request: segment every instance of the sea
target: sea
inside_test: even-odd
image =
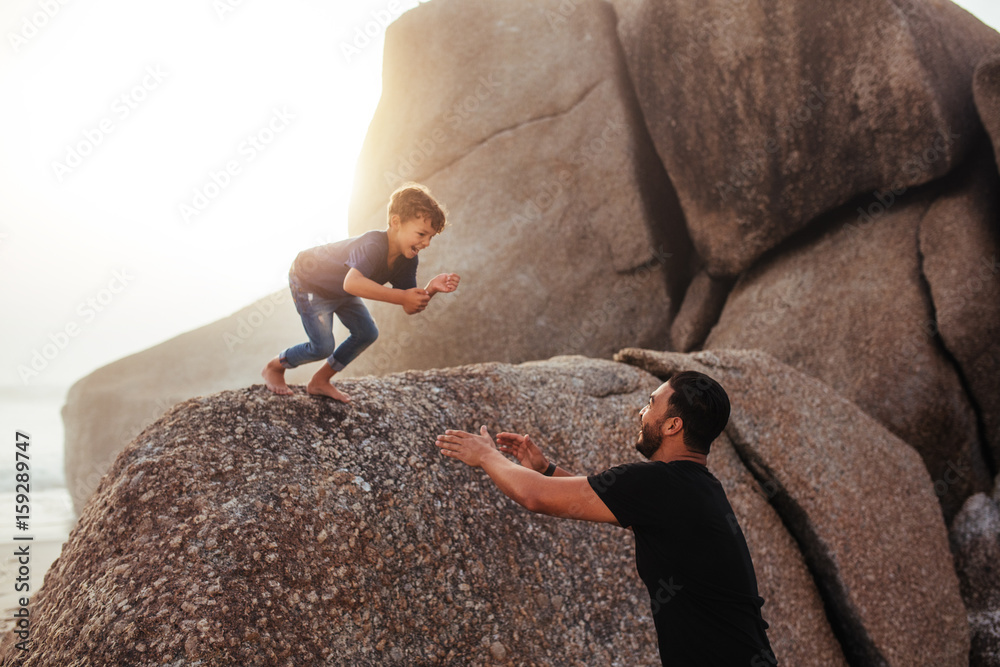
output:
[[[64,434],[60,411],[69,387],[8,387],[0,387],[0,423],[3,445],[0,449],[0,615],[0,628],[9,629],[15,622],[14,614],[26,602],[30,612],[32,597],[37,594],[51,565],[58,557],[76,520],[70,495],[65,484],[63,439]],[[21,471],[17,470],[17,462],[22,462]],[[22,512],[26,504],[28,512]]]

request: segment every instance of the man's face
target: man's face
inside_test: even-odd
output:
[[[659,448],[662,442],[662,428],[666,417],[668,401],[673,390],[668,383],[664,383],[651,394],[649,402],[640,412],[641,427],[639,436],[635,445],[637,451],[649,460]]]

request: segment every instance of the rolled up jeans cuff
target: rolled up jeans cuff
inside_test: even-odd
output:
[[[333,357],[330,357],[327,361],[330,366],[335,372],[339,372],[343,370],[347,365],[337,360]]]

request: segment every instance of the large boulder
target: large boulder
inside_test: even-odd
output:
[[[832,623],[849,663],[869,665],[967,665],[970,646],[968,624],[949,550],[948,536],[931,481],[918,454],[830,387],[758,351],[706,351],[689,355],[629,349],[616,357],[665,378],[684,370],[699,370],[720,381],[732,398],[732,413],[726,433],[798,543],[827,605]]]
[[[976,415],[957,368],[928,323],[934,321],[934,309],[922,270],[918,239],[922,220],[934,199],[927,191],[890,201],[843,211],[826,220],[823,234],[805,239],[783,253],[773,254],[742,276],[730,293],[721,316],[704,345],[705,349],[759,349],[822,381],[869,413],[921,454],[936,485],[947,519],[953,517],[969,494],[989,488],[991,480],[978,433]],[[973,221],[957,221],[955,225],[973,225]]]
[[[773,489],[762,487],[740,460],[729,438],[723,433],[712,445],[707,465],[723,486],[738,523],[747,541],[758,583],[759,593],[765,600],[761,615],[769,624],[768,635],[774,653],[780,664],[803,666],[812,665],[831,667],[847,665],[840,645],[834,635],[819,592],[797,543],[769,502]]]
[[[963,596],[967,607],[972,639],[971,667],[986,667],[1000,664],[1000,502],[982,492],[969,498],[951,526],[951,541]]]
[[[959,163],[982,134],[971,92],[972,71],[983,56],[1000,45],[1000,35],[949,1],[864,0],[832,6],[809,0],[675,0],[618,0],[619,28],[631,76],[656,149],[676,187],[694,243],[714,276],[735,275],[750,267],[761,255],[820,215],[863,193],[911,187],[942,176]]]
[[[942,193],[926,213],[920,225],[919,250],[922,259],[921,268],[931,294],[934,318],[926,323],[927,333],[938,335],[959,369],[982,422],[984,439],[988,445],[987,459],[995,466],[1000,463],[1000,359],[1000,179],[990,156],[955,175],[950,189]]]
[[[703,267],[693,278],[686,292],[680,308],[671,326],[671,346],[674,351],[687,352],[700,348],[718,320],[725,305],[729,292],[733,286],[734,280],[713,278]]]
[[[660,380],[639,369],[609,361],[566,357],[514,366],[490,364],[344,381],[355,399],[352,408],[297,392],[280,398],[259,385],[180,403],[147,429],[118,458],[89,503],[32,605],[32,652],[17,652],[11,635],[0,649],[1,664],[247,664],[557,664],[659,665],[647,594],[635,573],[632,541],[621,528],[534,516],[505,498],[481,472],[441,457],[432,441],[445,428],[509,430],[536,434],[550,456],[581,475],[638,458],[633,447],[640,408]],[[819,667],[846,664],[799,546],[768,503],[771,493],[752,477],[724,437],[711,454],[711,468],[725,486],[753,555],[774,650],[788,664]]]
[[[374,318],[392,335],[357,360],[355,372],[377,373],[491,360],[516,362],[570,353],[609,358],[619,347],[644,341],[666,346],[672,313],[678,309],[695,260],[673,188],[652,146],[624,65],[612,7],[599,0],[498,0],[486,3],[437,0],[406,13],[387,29],[382,95],[358,161],[349,225],[352,235],[385,226],[385,205],[392,190],[406,180],[425,182],[449,209],[450,226],[421,257],[424,276],[450,270],[463,276],[459,291],[414,320],[388,304],[372,304]],[[428,35],[444,33],[448,39],[428,39]]]
[[[506,498],[480,472],[441,456],[433,442],[445,428],[477,429],[480,424],[538,434],[557,461],[582,471],[597,471],[632,457],[638,410],[659,381],[637,369],[607,361],[565,358],[517,367],[493,365],[347,381],[354,402],[352,408],[302,392],[278,397],[260,385],[189,400],[174,407],[125,449],[90,500],[40,592],[32,598],[32,650],[24,654],[7,642],[2,664],[33,665],[289,665],[340,664],[363,665],[563,663],[658,665],[647,592],[635,572],[633,548],[621,528],[533,516]]]
[[[983,124],[991,137],[996,161],[1000,163],[1000,52],[996,52],[982,59],[975,70],[973,87],[974,97],[979,115]]]
[[[287,346],[305,339],[301,323],[287,288],[253,303],[229,316],[102,367],[76,382],[69,391],[62,412],[65,436],[65,467],[66,484],[76,512],[80,511],[122,449],[144,429],[176,403],[192,397],[246,386],[260,381],[260,370],[266,362]],[[287,374],[290,382],[305,383],[313,369],[297,369]]]

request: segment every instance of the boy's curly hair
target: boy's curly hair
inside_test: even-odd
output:
[[[388,218],[391,219],[393,215],[399,215],[401,220],[405,221],[417,217],[426,217],[436,233],[441,233],[446,223],[446,212],[443,207],[433,196],[427,187],[416,183],[406,183],[395,190],[390,197],[388,212]]]

